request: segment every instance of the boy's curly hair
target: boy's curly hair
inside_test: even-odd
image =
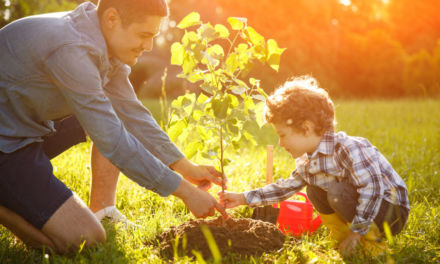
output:
[[[327,131],[334,131],[336,122],[333,103],[328,94],[325,90],[319,87],[317,82],[313,77],[307,76],[303,76],[289,80],[279,88],[275,90],[273,94],[268,97],[266,101],[265,114],[266,121],[270,123],[284,124],[298,131],[304,132],[302,125],[304,121],[309,120],[315,125],[315,131],[317,135],[322,135]]]

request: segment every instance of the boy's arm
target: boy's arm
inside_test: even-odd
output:
[[[245,192],[244,193],[245,198],[248,205],[252,207],[263,205],[267,205],[279,202],[285,200],[299,191],[304,187],[306,183],[296,170],[294,170],[288,179],[280,179],[273,183],[260,188]]]
[[[352,150],[342,145],[339,155],[343,165],[350,172],[349,174],[353,182],[359,193],[358,204],[355,215],[350,228],[353,232],[365,235],[368,231],[379,210],[384,194],[384,189],[381,171],[379,161],[374,147],[369,147],[357,148]]]

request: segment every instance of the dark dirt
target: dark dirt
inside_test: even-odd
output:
[[[173,257],[173,246],[176,242],[176,236],[179,236],[178,248],[179,256],[183,253],[193,257],[192,250],[196,250],[203,254],[203,258],[211,258],[212,256],[206,239],[201,229],[202,224],[208,226],[216,242],[222,256],[232,253],[244,256],[258,256],[265,252],[275,251],[283,247],[285,236],[275,225],[264,221],[245,218],[231,218],[225,221],[220,217],[209,220],[193,220],[186,222],[179,226],[173,227],[156,237],[154,241],[148,243],[158,245],[162,256]],[[186,245],[185,249],[181,249],[184,243],[183,237],[186,237]]]

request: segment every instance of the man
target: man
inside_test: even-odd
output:
[[[114,204],[114,196],[119,170],[142,186],[164,196],[172,194],[180,198],[196,217],[205,217],[214,215],[216,209],[227,218],[224,208],[209,194],[191,184],[213,183],[221,184],[219,173],[211,167],[198,166],[188,161],[156,123],[149,112],[138,101],[128,80],[129,66],[135,64],[142,52],[151,50],[153,38],[158,34],[162,19],[169,14],[165,0],[101,0],[96,8],[92,3],[84,3],[71,12],[42,15],[20,19],[0,29],[0,223],[8,228],[27,244],[37,247],[47,246],[58,252],[68,252],[73,250],[85,240],[87,246],[105,241],[105,232],[98,220],[77,196],[53,175],[50,159],[72,146],[85,140],[84,128],[94,144],[92,152],[93,183],[98,189],[92,190],[91,208],[95,211]],[[174,170],[183,175],[183,180]]]

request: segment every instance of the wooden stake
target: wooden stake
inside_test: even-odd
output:
[[[271,184],[273,181],[273,145],[267,145],[267,161],[266,166],[267,164],[266,173],[266,184]]]

